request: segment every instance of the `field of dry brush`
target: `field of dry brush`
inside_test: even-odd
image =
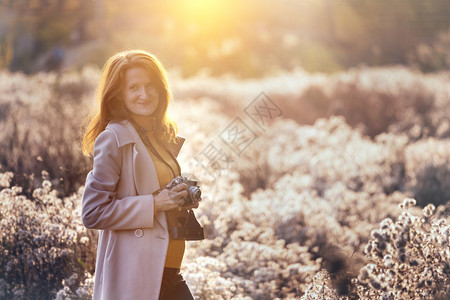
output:
[[[360,68],[332,75],[309,74],[298,71],[260,79],[240,80],[229,77],[216,78],[201,76],[184,79],[174,73],[169,77],[174,100],[170,109],[186,142],[179,157],[183,173],[199,179],[204,197],[196,214],[208,238],[199,242],[188,242],[182,272],[197,299],[444,299],[450,292],[450,251],[449,247],[450,219],[450,77],[448,73],[424,75],[402,67],[386,68]],[[90,159],[82,156],[80,148],[81,123],[92,105],[100,70],[86,67],[76,73],[26,75],[0,71],[0,299],[91,299],[96,247],[96,232],[85,229],[81,222],[81,197],[85,177],[91,166]]]

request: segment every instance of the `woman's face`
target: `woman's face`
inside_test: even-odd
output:
[[[127,70],[124,75],[124,80],[122,92],[122,97],[125,105],[132,114],[140,116],[151,116],[155,111],[159,102],[159,94],[154,82],[152,82],[150,75],[147,70],[141,67],[134,67]]]

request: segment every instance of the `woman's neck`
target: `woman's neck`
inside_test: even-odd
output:
[[[136,124],[147,132],[151,132],[154,130],[153,125],[154,127],[153,116],[144,116],[132,114],[134,115],[131,116]]]

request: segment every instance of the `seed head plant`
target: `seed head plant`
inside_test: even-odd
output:
[[[358,292],[360,296],[365,298],[374,297],[380,297],[384,299],[435,299],[450,294],[450,252],[449,243],[450,227],[445,219],[434,219],[435,207],[432,203],[427,205],[419,216],[413,214],[408,210],[417,203],[414,199],[407,198],[400,205],[402,212],[396,221],[388,218],[380,222],[380,228],[371,232],[371,238],[364,251],[369,258],[371,262],[362,268],[358,277],[359,288]]]

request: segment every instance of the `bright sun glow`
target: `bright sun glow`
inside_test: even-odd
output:
[[[242,6],[240,3],[235,0],[179,0],[177,1],[170,1],[170,9],[177,21],[184,25],[192,28],[204,38],[210,39],[218,35],[226,35],[235,25],[239,18]]]
[[[201,20],[205,18],[210,19],[214,16],[218,15],[220,9],[223,5],[223,1],[217,0],[190,0],[188,1],[183,1],[182,8],[186,14],[191,16],[194,20]]]

